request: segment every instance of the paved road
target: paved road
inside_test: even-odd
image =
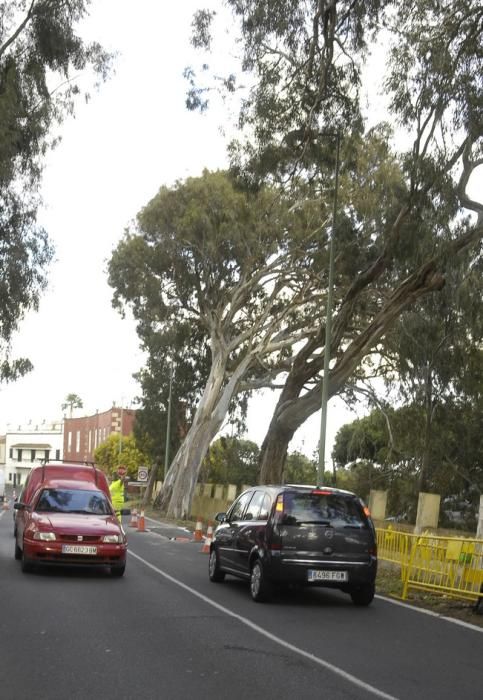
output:
[[[103,572],[50,571],[24,575],[14,559],[11,510],[0,514],[0,697],[4,700],[94,698],[127,700],[248,698],[353,700],[371,698],[431,699],[480,698],[483,663],[483,635],[480,629],[462,626],[377,598],[369,609],[354,607],[348,596],[319,589],[297,594],[278,594],[272,603],[264,605],[252,603],[245,583],[227,577],[223,584],[212,584],[207,577],[208,555],[202,554],[200,544],[171,540],[174,531],[147,520],[148,533],[140,533],[128,527],[130,554],[125,578],[116,581]]]

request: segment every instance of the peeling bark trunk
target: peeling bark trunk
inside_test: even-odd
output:
[[[429,367],[426,374],[425,389],[425,399],[424,403],[425,409],[425,429],[423,449],[419,479],[419,483],[418,492],[426,492],[427,488],[427,479],[430,462],[431,446],[432,426],[433,406],[432,373]]]
[[[226,382],[226,372],[227,354],[221,350],[213,351],[213,361],[209,379],[195,415],[193,423],[167,473],[165,483],[156,504],[169,517],[180,519],[188,518],[191,511],[191,504],[202,462],[213,439],[223,424],[230,402],[236,391],[240,380],[244,375],[253,359],[250,354],[242,359]],[[212,348],[216,344],[212,340]]]
[[[294,431],[277,424],[276,419],[273,419],[270,426],[261,448],[260,474],[259,481],[260,484],[278,484],[283,483],[283,473],[287,455],[288,447],[294,435]]]

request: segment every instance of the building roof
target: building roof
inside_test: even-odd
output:
[[[52,445],[51,444],[39,443],[17,443],[11,445],[12,448],[23,449],[52,449]]]

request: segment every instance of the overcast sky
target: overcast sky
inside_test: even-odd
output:
[[[84,404],[83,415],[106,410],[114,403],[128,405],[139,391],[131,375],[143,365],[133,322],[120,317],[111,307],[112,289],[107,285],[106,262],[128,223],[162,185],[190,175],[199,175],[204,167],[213,169],[226,166],[225,142],[220,130],[222,115],[214,109],[201,116],[187,112],[184,105],[186,85],[181,75],[185,66],[199,60],[188,45],[192,12],[200,5],[199,0],[166,3],[155,0],[118,1],[94,0],[89,22],[82,25],[82,33],[101,42],[106,49],[119,52],[115,62],[115,75],[94,94],[88,105],[79,104],[75,118],[67,120],[61,129],[62,142],[47,158],[43,182],[44,208],[40,218],[56,247],[56,259],[50,270],[48,292],[42,297],[39,312],[27,315],[12,347],[16,356],[28,356],[36,367],[32,373],[12,385],[0,387],[0,434],[21,424],[61,418],[61,405],[68,393],[78,393]],[[261,444],[276,397],[251,403],[248,437]],[[320,416],[313,416],[297,434],[291,447],[311,454],[317,449]],[[336,401],[330,401],[327,442],[329,450],[336,431],[346,420],[354,418]]]

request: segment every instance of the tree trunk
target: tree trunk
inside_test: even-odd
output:
[[[259,484],[279,484],[283,483],[283,472],[287,455],[288,447],[294,435],[294,431],[287,428],[282,425],[278,425],[275,417],[271,422],[266,436],[261,447],[260,462],[260,469]]]
[[[228,381],[226,381],[226,370],[227,354],[221,349],[214,348],[216,342],[212,341],[213,360],[209,378],[191,426],[167,473],[164,485],[156,504],[170,517],[178,519],[187,519],[191,513],[191,504],[201,465],[213,439],[223,424],[231,400],[236,392],[240,380],[244,375],[254,358],[249,354],[243,358],[232,372]]]
[[[432,426],[433,406],[432,383],[432,373],[429,366],[426,371],[425,386],[425,398],[424,402],[425,410],[425,428],[423,450],[421,462],[421,467],[419,477],[419,492],[425,492],[428,487],[428,473],[430,464],[431,448]]]
[[[288,447],[296,430],[301,423],[296,420],[292,422],[284,422],[283,417],[284,410],[299,399],[300,394],[306,382],[314,372],[314,366],[320,368],[323,363],[323,354],[321,353],[317,361],[308,362],[314,348],[321,342],[314,339],[306,344],[300,351],[294,362],[276,406],[266,435],[261,447],[259,462],[260,467],[259,478],[259,484],[283,484],[283,472],[287,455]]]

